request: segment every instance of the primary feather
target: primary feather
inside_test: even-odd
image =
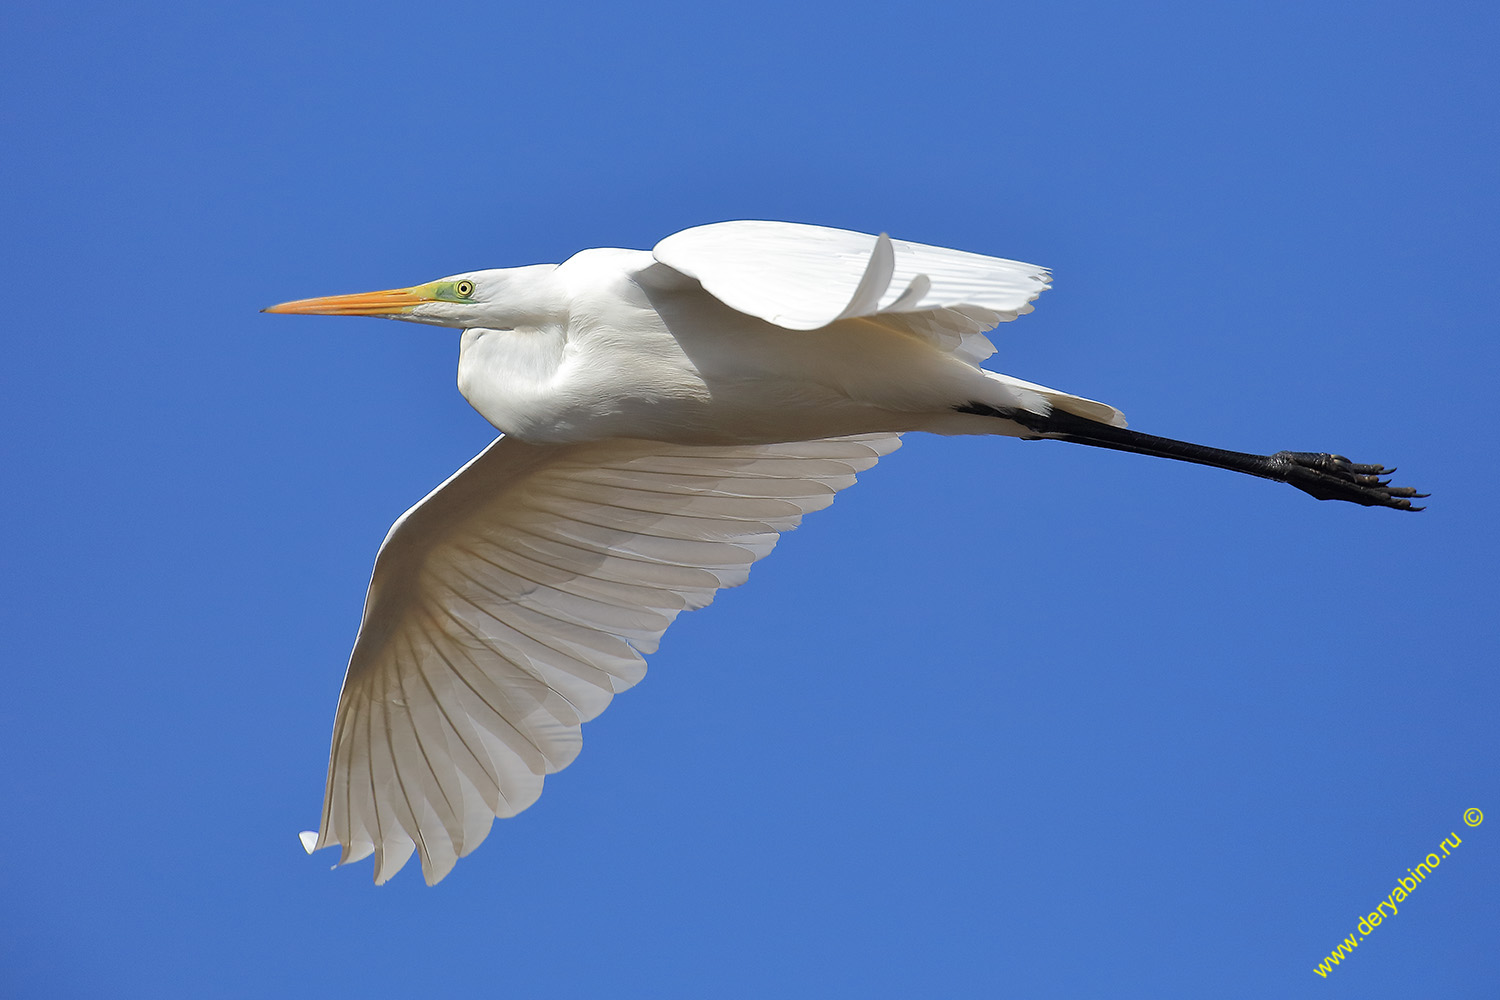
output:
[[[545,776],[570,764],[581,746],[580,727],[645,674],[644,659],[679,612],[710,604],[717,590],[744,582],[750,569],[805,513],[820,509],[900,442],[894,434],[821,441],[711,448],[628,440],[541,447],[502,437],[396,522],[381,548],[337,713],[321,829],[314,847],[343,844],[342,862],[376,854],[376,882],[385,882],[416,850],[428,883],[437,881],[486,837],[493,818],[513,815],[536,801]]]

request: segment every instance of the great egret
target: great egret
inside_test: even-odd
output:
[[[1061,440],[1206,464],[1288,483],[1316,497],[1411,510],[1415,491],[1380,480],[1386,469],[1316,453],[1240,454],[1133,432],[1116,408],[977,367],[994,349],[983,332],[1027,312],[1051,279],[1044,267],[813,225],[743,221],[695,227],[664,239],[652,251],[585,249],[562,264],[474,271],[403,289],[291,301],[267,312],[373,316],[462,328],[458,388],[503,435],[395,522],[380,548],[337,710],[320,830],[301,835],[308,851],[341,844],[340,864],[375,854],[375,881],[385,882],[418,850],[426,881],[435,883],[487,836],[494,818],[513,815],[536,801],[546,775],[569,765],[581,747],[580,726],[645,674],[644,660],[678,612],[707,606],[719,588],[738,585],[778,538],[895,448],[906,430]]]

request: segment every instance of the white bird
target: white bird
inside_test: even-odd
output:
[[[394,523],[379,551],[337,710],[320,829],[301,835],[307,851],[341,844],[340,864],[375,854],[375,882],[384,883],[417,851],[429,885],[487,837],[494,818],[514,815],[538,799],[545,776],[570,764],[581,747],[581,725],[645,675],[644,659],[679,612],[709,604],[719,588],[735,586],[806,512],[822,508],[911,431],[1062,440],[1207,464],[1289,483],[1319,498],[1408,509],[1417,493],[1378,479],[1389,470],[1326,454],[1282,452],[1267,457],[1224,451],[1129,431],[1116,408],[977,367],[995,350],[983,332],[1026,313],[1051,280],[1047,270],[1030,264],[813,225],[743,221],[695,227],[664,239],[653,250],[585,249],[562,264],[473,271],[409,288],[286,302],[267,312],[375,316],[462,328],[458,389],[503,435]]]

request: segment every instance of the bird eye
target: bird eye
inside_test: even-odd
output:
[[[475,287],[472,281],[466,279],[457,282],[455,289],[458,295],[464,298],[472,297]]]

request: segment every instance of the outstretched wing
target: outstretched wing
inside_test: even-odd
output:
[[[719,588],[738,585],[780,537],[900,444],[897,435],[884,434],[784,444],[708,447],[621,440],[541,447],[502,437],[395,522],[380,549],[336,716],[321,828],[302,837],[308,850],[342,844],[341,864],[375,853],[375,882],[387,881],[417,850],[428,884],[435,883],[487,836],[494,818],[514,815],[537,800],[545,776],[570,764],[581,748],[580,726],[645,675],[644,659],[679,612],[709,605]]]
[[[1045,268],[1020,262],[837,229],[785,222],[737,221],[694,227],[663,239],[652,251],[657,260],[699,281],[706,290],[732,308],[789,329],[807,330],[855,317],[872,318],[924,338],[976,364],[995,350],[982,332],[1032,310],[1031,303],[1047,288],[1051,277]]]

